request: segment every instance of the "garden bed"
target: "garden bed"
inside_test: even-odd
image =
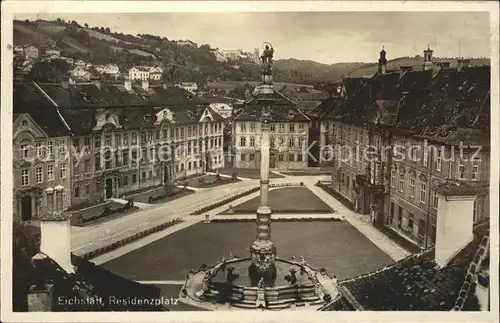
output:
[[[127,204],[123,205],[115,202],[106,203],[103,208],[96,209],[93,213],[88,212],[87,214],[83,213],[74,213],[70,219],[71,225],[80,226],[85,226],[105,219],[114,218],[118,216],[123,216],[134,212],[140,209],[133,204],[133,200],[129,200]]]
[[[234,173],[238,177],[248,178],[253,179],[260,179],[260,169],[240,168],[222,168],[216,170],[221,174],[223,174],[233,176]],[[269,177],[270,179],[277,178],[284,178],[284,176],[276,174],[272,172],[269,172]]]
[[[299,185],[298,187],[286,187],[287,184],[283,184],[284,188],[269,191],[268,206],[276,213],[329,213],[333,211],[328,205],[307,188]],[[255,213],[260,204],[260,196],[243,203],[232,207],[233,212],[237,214],[250,213]],[[220,214],[230,214],[227,210]]]
[[[217,175],[207,175],[196,178],[190,179],[179,184],[182,185],[186,185],[190,187],[199,188],[207,188],[214,187],[227,184],[238,182],[240,181],[235,174],[230,178]]]
[[[146,201],[143,202],[154,204],[162,202],[171,201],[176,199],[181,198],[194,193],[195,191],[185,188],[172,187],[174,188],[166,188],[163,190],[158,191],[151,194],[146,199],[146,195],[141,198]]]

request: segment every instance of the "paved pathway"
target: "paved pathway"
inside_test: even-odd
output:
[[[345,220],[349,222],[353,226],[388,255],[396,261],[408,256],[410,253],[390,239],[368,222],[359,214],[350,210],[330,195],[320,188],[314,185],[316,183],[312,181],[304,181],[305,185],[314,193],[331,207],[338,211],[338,215],[343,216]]]

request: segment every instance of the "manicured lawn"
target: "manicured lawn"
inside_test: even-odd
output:
[[[324,210],[324,212],[330,211],[330,207],[307,188],[305,187],[292,187],[290,188],[283,188],[271,190],[269,193],[269,205],[272,210],[294,211],[309,210]],[[233,210],[236,212],[240,212],[250,210],[250,212],[254,212],[260,204],[260,196],[235,206],[233,204]]]
[[[248,178],[255,179],[259,179],[260,177],[260,169],[237,168],[236,168],[222,168],[217,170],[220,172],[218,173],[222,174],[231,175],[235,172],[236,172],[238,177]],[[269,178],[284,178],[284,176],[275,174],[271,172],[269,174]]]
[[[203,263],[213,265],[225,255],[226,259],[231,253],[240,257],[247,257],[249,247],[255,238],[255,223],[251,222],[213,222],[208,224],[198,223],[106,263],[101,266],[123,277],[135,280],[183,280],[190,269],[198,269]],[[340,279],[351,277],[375,270],[394,262],[387,255],[347,222],[341,221],[331,222],[319,221],[317,222],[276,222],[272,224],[272,238],[278,250],[278,257],[287,258],[294,256],[298,260],[302,255],[311,266],[318,268],[324,267],[331,275],[335,275]]]
[[[220,176],[220,180],[217,180],[217,179],[216,175],[206,175],[200,177],[188,179],[187,180],[180,183],[180,186],[187,182],[187,186],[191,187],[200,188],[206,188],[218,186],[237,182],[241,180],[224,177]],[[200,182],[200,179],[204,180],[202,181],[204,182]]]

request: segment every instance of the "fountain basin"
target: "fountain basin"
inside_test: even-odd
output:
[[[251,258],[236,258],[229,260],[224,260],[213,266],[197,272],[187,278],[183,289],[185,293],[181,293],[180,300],[191,305],[214,310],[221,307],[233,309],[263,309],[276,310],[294,307],[302,307],[314,310],[325,304],[324,296],[328,293],[332,299],[338,295],[334,280],[304,264],[285,259],[276,258],[275,263],[278,275],[274,281],[264,281],[264,287],[259,289],[248,275],[248,268],[251,263]],[[229,282],[227,278],[227,268],[231,268],[237,276]],[[295,270],[296,281],[292,284],[290,280],[291,276],[290,269]]]

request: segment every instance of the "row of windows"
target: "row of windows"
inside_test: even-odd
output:
[[[188,170],[194,170],[202,166],[203,164],[201,160],[197,160],[195,161],[191,161],[187,163]],[[125,187],[129,185],[129,176],[124,176],[118,180],[118,187]],[[144,180],[153,178],[153,170],[149,170],[147,179],[146,177],[146,171],[141,171],[141,179]],[[80,198],[80,186],[75,184],[74,191],[74,198]],[[212,158],[212,162],[215,164],[222,164],[222,156],[217,156]],[[175,167],[176,172],[184,171],[184,164],[176,164]],[[90,192],[90,185],[86,183],[84,194],[89,196]],[[131,183],[134,184],[137,182],[137,174],[131,174]],[[100,185],[102,184],[96,183],[96,191],[100,191]],[[157,176],[161,175],[158,172]]]
[[[419,244],[423,244],[425,238],[426,224],[424,219],[419,219],[417,222],[414,214],[408,211],[404,212],[404,208],[392,202],[391,202],[389,214],[389,224],[398,229],[412,238],[416,238]],[[431,224],[429,240],[428,241],[429,245],[433,245],[435,241],[436,229],[435,225]]]
[[[287,161],[292,162],[296,161],[297,162],[302,162],[303,160],[303,155],[301,154],[288,154],[288,161],[284,154],[278,154],[278,161],[283,162]],[[245,162],[247,161],[251,162],[255,161],[255,154],[251,153],[248,154],[242,153],[240,155],[240,161]]]
[[[54,165],[49,164],[45,173],[43,167],[35,167],[35,184],[39,184],[44,182],[45,177],[47,181],[51,181],[55,180],[55,170]],[[21,170],[21,186],[27,186],[32,185],[31,170],[26,168]],[[64,180],[67,176],[67,167],[66,163],[60,163],[59,166],[59,178]]]
[[[296,128],[300,132],[304,132],[305,130],[305,124],[303,123],[299,123],[298,126],[294,123],[288,123],[288,131],[292,133],[296,132]],[[270,131],[272,132],[276,132],[276,128],[278,128],[278,132],[285,132],[285,123],[271,123],[270,126]],[[241,133],[247,132],[247,123],[243,122],[239,122],[239,128]],[[257,131],[257,123],[250,123],[248,128],[251,133],[253,133]]]
[[[305,138],[306,137],[301,136],[299,137],[289,137],[288,140],[288,147],[295,147],[299,148],[304,146]],[[256,143],[256,141],[255,137],[251,136],[248,141],[248,138],[244,136],[242,136],[241,135],[239,145],[240,143],[240,147],[246,147],[248,142],[250,148],[251,147],[255,147]],[[280,137],[270,136],[270,146],[273,147],[276,145],[276,141],[280,146],[284,144],[286,140],[286,137]]]

